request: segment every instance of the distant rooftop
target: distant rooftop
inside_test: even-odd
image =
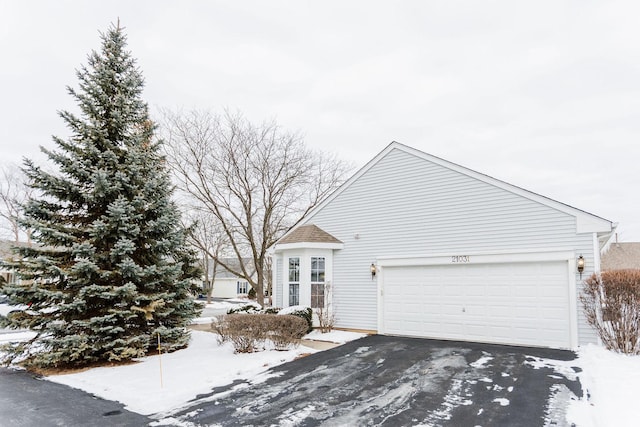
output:
[[[621,242],[611,244],[607,252],[601,256],[601,268],[603,271],[608,270],[631,269],[640,269],[640,242]]]
[[[342,243],[342,242],[330,234],[321,229],[315,225],[311,224],[306,225],[302,225],[296,228],[288,235],[279,241],[278,244],[305,243]]]

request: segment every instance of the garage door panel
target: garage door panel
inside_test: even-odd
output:
[[[453,266],[449,265],[398,267],[386,267],[383,276],[382,332],[386,334],[420,336],[436,338],[479,341],[521,345],[532,345],[569,348],[570,344],[569,294],[567,261],[562,262],[495,264]]]

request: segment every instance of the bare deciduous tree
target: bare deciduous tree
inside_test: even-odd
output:
[[[230,250],[239,261],[239,269],[218,260],[219,264],[238,276],[245,278],[256,291],[258,302],[263,306],[265,284],[269,282],[267,249],[285,232],[342,183],[349,167],[334,156],[308,148],[299,134],[284,132],[274,121],[253,125],[241,115],[227,113],[221,116],[206,112],[193,111],[186,113],[165,112],[163,123],[168,159],[178,179],[180,188],[193,197],[200,207],[217,219],[228,239]],[[253,265],[243,262],[248,257]],[[254,265],[257,277],[252,277]]]
[[[212,294],[215,284],[215,279],[218,268],[218,259],[224,255],[224,251],[228,246],[228,239],[219,221],[213,216],[198,209],[192,209],[186,213],[186,220],[190,223],[184,227],[188,230],[188,240],[193,246],[197,248],[200,255],[204,277],[203,289],[207,296],[207,303],[211,303]]]
[[[15,242],[19,242],[21,237],[21,231],[23,231],[29,243],[31,239],[31,234],[29,230],[22,230],[19,223],[20,207],[31,195],[33,190],[27,185],[25,177],[19,167],[14,164],[7,164],[1,166],[0,187],[0,216],[5,224],[3,226],[10,234]]]

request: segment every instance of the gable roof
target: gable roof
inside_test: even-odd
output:
[[[341,241],[313,224],[308,224],[299,226],[293,229],[291,233],[282,238],[278,243],[281,244],[306,243],[342,243]]]
[[[314,224],[302,224],[291,228],[272,248],[276,251],[288,249],[310,248],[327,249],[342,249],[344,243]]]
[[[230,279],[240,278],[239,276],[233,273],[219,263],[215,266],[216,270],[215,279]],[[237,271],[241,271],[240,261],[235,257],[230,257],[226,258],[220,258],[220,260],[231,268]],[[252,258],[243,258],[243,262],[245,266],[252,276],[255,274],[255,270]],[[210,260],[208,271],[208,277],[212,277],[215,261],[216,260],[211,259]]]
[[[622,242],[611,244],[607,252],[602,255],[601,260],[601,268],[603,271],[608,270],[631,269],[640,269],[640,242]]]
[[[364,174],[379,162],[393,150],[399,150],[441,166],[476,179],[560,211],[576,217],[577,233],[584,233],[596,232],[602,238],[610,237],[615,227],[611,221],[605,219],[568,205],[508,183],[429,154],[397,142],[393,141],[335,191],[309,212],[306,218],[310,219],[334,199],[348,188]],[[291,230],[283,237],[286,238]]]

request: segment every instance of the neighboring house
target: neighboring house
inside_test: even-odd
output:
[[[16,260],[16,254],[12,252],[12,247],[17,246],[22,246],[27,245],[27,243],[10,241],[11,240],[0,240],[0,276],[4,281],[4,283],[11,284],[18,283],[20,279],[15,271],[11,268],[6,265],[5,262],[13,261]]]
[[[640,269],[640,243],[636,242],[617,242],[611,244],[605,252],[603,253],[601,266],[603,271],[611,270],[632,269]]]
[[[596,332],[587,324],[578,296],[582,280],[599,269],[601,249],[611,237],[614,227],[610,221],[395,142],[387,147],[280,239],[272,248],[273,264],[274,305],[284,307],[295,304],[312,305],[326,304],[330,297],[337,327],[368,330],[381,334],[560,348],[571,348],[597,341]],[[319,301],[319,295],[327,284],[332,290],[326,301]],[[579,273],[577,259],[585,261],[584,271]]]
[[[220,298],[227,298],[246,297],[251,287],[246,279],[238,276],[218,264],[215,269],[215,273],[212,296]],[[222,258],[221,261],[236,271],[240,271],[239,261],[234,258]],[[255,277],[255,271],[252,260],[247,259],[243,260],[251,272],[252,279]],[[212,259],[209,263],[208,281],[213,279],[214,263]]]

